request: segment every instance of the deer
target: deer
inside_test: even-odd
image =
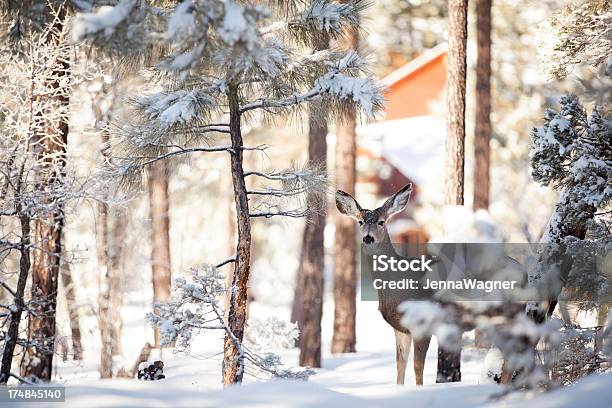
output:
[[[392,244],[387,228],[387,221],[394,215],[400,212],[406,207],[412,191],[412,185],[408,184],[385,201],[383,205],[373,210],[363,209],[354,197],[344,191],[338,190],[335,195],[336,206],[340,213],[357,221],[363,245],[377,248],[375,253],[393,256],[397,259],[403,259],[396,252]],[[431,339],[431,335],[421,338],[413,338],[409,330],[400,323],[402,315],[397,309],[402,300],[386,296],[384,290],[378,290],[377,293],[380,313],[385,321],[395,330],[396,350],[397,385],[404,385],[408,355],[414,341],[414,359],[413,363],[417,387],[423,385],[423,375],[426,355]],[[376,280],[378,272],[373,270],[372,264],[368,262],[363,265],[364,272],[371,274],[372,278]]]

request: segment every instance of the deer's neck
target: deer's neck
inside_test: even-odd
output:
[[[385,227],[383,239],[380,245],[380,250],[384,252],[384,254],[389,255],[397,255],[395,249],[392,244],[391,239],[388,232],[386,228]]]
[[[387,292],[379,289],[377,292],[379,306],[379,310],[386,322],[396,330],[403,332],[407,332],[407,329],[400,324],[400,320],[402,316],[398,311],[397,308],[400,302],[397,298],[389,297]],[[372,258],[373,255],[385,255],[388,257],[399,257],[393,245],[387,230],[385,229],[384,235],[382,241],[365,250],[369,260],[367,268],[373,279],[381,278],[385,278],[385,272],[373,271]]]

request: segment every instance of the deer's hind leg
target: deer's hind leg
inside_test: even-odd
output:
[[[409,355],[412,341],[412,337],[410,334],[401,332],[395,329],[396,349],[396,357],[397,379],[397,384],[404,384],[408,355]]]
[[[430,344],[431,336],[426,337],[414,340],[414,368],[416,381],[416,385],[423,385],[423,375],[425,363],[426,355]]]

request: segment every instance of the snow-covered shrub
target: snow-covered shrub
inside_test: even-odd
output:
[[[205,330],[219,330],[232,338],[239,352],[240,360],[240,369],[248,373],[254,371],[246,371],[250,366],[257,371],[262,371],[274,377],[306,379],[312,372],[308,370],[288,370],[282,368],[283,364],[279,356],[269,350],[292,347],[298,335],[297,325],[272,317],[261,319],[249,319],[244,338],[244,342],[239,340],[230,329],[225,319],[222,301],[227,291],[223,285],[224,277],[215,266],[206,265],[200,268],[192,269],[188,275],[174,280],[172,300],[168,303],[155,305],[156,312],[147,314],[146,319],[160,331],[160,340],[162,345],[175,345],[175,351],[179,352],[188,350],[198,332]]]
[[[273,316],[269,316],[264,319],[253,317],[249,318],[245,335],[245,343],[255,350],[278,349],[289,349],[294,347],[297,338],[299,334],[299,330],[296,323],[285,321]]]
[[[459,326],[454,323],[455,317],[449,310],[445,310],[444,307],[437,303],[428,301],[406,301],[401,303],[398,309],[403,315],[400,323],[411,330],[412,335],[418,338],[430,335],[436,335],[438,339],[438,343],[447,350],[452,351],[457,351],[461,345],[461,336],[462,332]]]
[[[554,362],[551,371],[552,378],[557,382],[564,385],[569,384],[587,375],[603,372],[610,369],[610,360],[606,355],[595,348],[595,339],[596,331],[591,328],[582,328],[576,325],[570,325],[566,324],[561,329],[561,343],[559,349],[555,351]]]

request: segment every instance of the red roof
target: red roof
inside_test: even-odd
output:
[[[424,53],[410,62],[383,78],[381,82],[388,87],[386,94],[387,102],[385,108],[385,120],[391,120],[431,114],[432,104],[440,99],[444,91],[446,78],[446,66],[447,44],[440,44]]]

